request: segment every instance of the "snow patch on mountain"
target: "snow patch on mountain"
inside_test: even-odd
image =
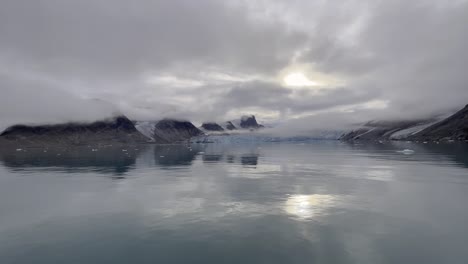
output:
[[[155,140],[154,135],[155,130],[155,126],[157,122],[143,121],[138,121],[137,123],[136,121],[135,127],[138,131],[152,141],[154,141]]]

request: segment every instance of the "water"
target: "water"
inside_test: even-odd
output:
[[[337,142],[318,141],[302,143],[214,144],[183,146],[142,146],[93,150],[89,148],[12,151],[3,151],[0,156],[0,263],[290,263],[465,263],[468,258],[468,144],[422,144],[394,143],[363,145],[353,145]],[[410,154],[402,153],[404,149],[415,150]]]

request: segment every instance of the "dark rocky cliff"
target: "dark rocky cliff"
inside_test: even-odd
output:
[[[229,130],[235,130],[237,129],[231,121],[227,121],[226,124],[226,129]]]
[[[224,131],[224,128],[223,128],[219,125],[217,123],[213,123],[209,122],[210,123],[204,123],[202,124],[202,128],[208,131],[220,131],[218,132]]]
[[[429,120],[415,120],[411,121],[372,121],[365,124],[359,128],[349,132],[342,135],[340,139],[346,141],[362,140],[363,141],[373,141],[388,140],[392,139],[392,135],[400,131],[423,124],[431,121]]]
[[[240,123],[241,128],[246,129],[256,129],[264,127],[258,124],[254,115],[249,115],[251,116],[242,116]]]
[[[423,120],[386,122],[370,122],[357,129],[344,134],[340,139],[346,141],[361,140],[365,141],[390,140],[430,141],[468,141],[468,105],[461,110],[447,118],[435,118]]]
[[[157,122],[155,125],[153,134],[155,142],[170,143],[179,142],[187,140],[193,137],[198,136],[203,134],[203,132],[192,124],[191,122],[187,121],[182,121],[170,119],[164,119]]]
[[[435,124],[408,138],[409,140],[430,141],[448,140],[463,141],[468,140],[468,104],[465,107],[453,115],[447,118],[442,121]]]
[[[71,123],[48,125],[16,125],[8,128],[0,134],[0,143],[3,145],[85,145],[120,144],[142,143],[147,141],[146,137],[137,131],[133,123],[126,116],[119,116],[117,117],[90,123]]]

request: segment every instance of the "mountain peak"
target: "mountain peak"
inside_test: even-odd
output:
[[[240,124],[241,128],[248,129],[256,129],[260,128],[260,125],[258,124],[254,115],[245,115],[241,117],[241,122]]]
[[[212,122],[206,122],[202,124],[202,128],[209,131],[224,131],[224,127],[223,129],[219,124]]]

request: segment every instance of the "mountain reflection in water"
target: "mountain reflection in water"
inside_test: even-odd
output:
[[[468,198],[468,149],[466,144],[417,144],[402,142],[391,142],[380,144],[345,143],[332,141],[314,141],[299,143],[144,145],[95,149],[89,148],[0,150],[0,263],[277,263],[460,263],[468,258],[466,247],[468,213],[465,202]],[[414,150],[411,154],[400,153],[405,149]]]

